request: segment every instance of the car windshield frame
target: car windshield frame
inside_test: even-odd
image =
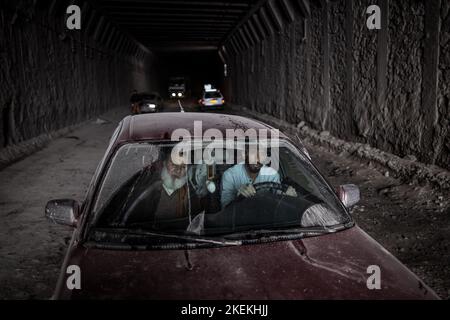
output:
[[[89,236],[97,228],[96,223],[98,216],[98,209],[96,213],[94,209],[97,205],[99,195],[105,181],[106,177],[110,170],[115,157],[121,148],[126,146],[148,144],[154,145],[160,147],[173,145],[175,141],[161,140],[155,140],[130,141],[126,141],[119,144],[112,150],[102,170],[96,185],[89,205],[86,209],[87,217],[85,223],[82,241],[87,241]],[[325,227],[319,232],[311,233],[308,228],[290,227],[293,231],[297,232],[302,229],[304,231],[303,235],[297,234],[300,238],[305,236],[305,234],[316,235],[340,231],[351,227],[355,225],[353,218],[348,209],[344,206],[327,180],[320,172],[311,160],[293,143],[288,138],[280,138],[280,144],[282,143],[298,158],[304,162],[313,172],[316,178],[329,192],[334,198],[335,202],[346,216],[347,220],[345,223],[341,223],[332,227]],[[274,232],[274,236],[270,236],[270,238],[279,238]],[[280,238],[287,238],[284,235]],[[256,230],[248,230],[250,232]]]

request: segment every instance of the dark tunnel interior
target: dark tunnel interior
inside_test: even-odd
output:
[[[164,71],[165,77],[162,79],[163,87],[168,88],[170,77],[184,77],[188,79],[187,88],[192,98],[196,98],[200,96],[205,84],[210,84],[224,92],[224,67],[216,51],[194,50],[188,51],[177,51],[161,53],[159,56],[164,67]],[[160,93],[167,97],[167,93],[163,91]]]
[[[131,35],[138,41],[152,49],[162,67],[160,74],[162,87],[166,88],[170,77],[184,76],[187,80],[190,94],[195,98],[201,95],[204,84],[210,84],[224,91],[224,62],[218,54],[218,49],[226,38],[255,5],[257,1],[172,1],[94,1],[95,6],[122,29]],[[166,95],[165,89],[161,94]]]
[[[79,1],[25,0],[15,1],[3,0],[2,5],[2,43],[3,65],[2,80],[0,146],[12,146],[37,136],[75,124],[113,105],[124,105],[131,90],[157,91],[166,97],[169,78],[182,75],[188,78],[193,98],[197,98],[205,84],[210,82],[224,92],[228,101],[294,124],[304,122],[313,129],[328,132],[341,139],[366,144],[401,157],[412,156],[422,162],[449,168],[449,106],[448,5],[447,1],[409,1],[406,7],[396,1],[380,0],[380,7],[388,12],[380,21],[380,30],[371,30],[366,26],[368,1],[250,0],[141,0],[125,1],[113,0]],[[69,29],[66,25],[70,15],[65,11],[70,4],[77,5],[82,13],[80,29]],[[39,99],[29,97],[22,92],[42,92]],[[61,104],[68,110],[70,118],[58,111]],[[83,94],[85,88],[92,91],[88,94]]]

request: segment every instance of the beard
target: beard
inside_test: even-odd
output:
[[[258,173],[259,171],[262,167],[262,165],[258,163],[259,164],[247,164],[247,166],[248,170],[252,173]]]
[[[169,196],[176,191],[185,185],[187,180],[186,176],[184,176],[180,178],[176,178],[169,174],[169,173],[166,167],[164,166],[161,173],[161,178],[164,189],[165,189]]]

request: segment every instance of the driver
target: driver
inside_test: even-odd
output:
[[[261,159],[260,153],[252,148],[246,147],[245,157],[245,161],[234,166],[228,169],[223,173],[222,182],[221,204],[223,209],[240,195],[246,198],[252,197],[257,193],[253,185],[253,184],[267,182],[281,183],[280,174],[274,169],[262,164],[265,159]],[[297,193],[293,187],[289,186],[285,194],[293,197],[297,197]]]

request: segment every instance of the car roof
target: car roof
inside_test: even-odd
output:
[[[209,129],[218,129],[225,138],[227,129],[242,129],[244,133],[249,129],[254,129],[258,131],[261,129],[274,129],[274,128],[262,122],[244,117],[233,115],[209,113],[185,112],[164,112],[166,113],[143,114],[128,116],[123,119],[121,129],[115,144],[120,144],[126,142],[153,140],[165,140],[170,141],[173,132],[178,129],[186,129],[190,136],[197,138],[203,137],[204,133]],[[194,133],[194,123],[201,120],[201,133],[198,129]],[[285,135],[280,132],[280,138],[288,139]],[[267,137],[271,138],[269,132]]]
[[[221,94],[220,90],[215,90],[217,89],[213,90],[205,90],[204,89],[203,94],[210,93],[216,93]]]

